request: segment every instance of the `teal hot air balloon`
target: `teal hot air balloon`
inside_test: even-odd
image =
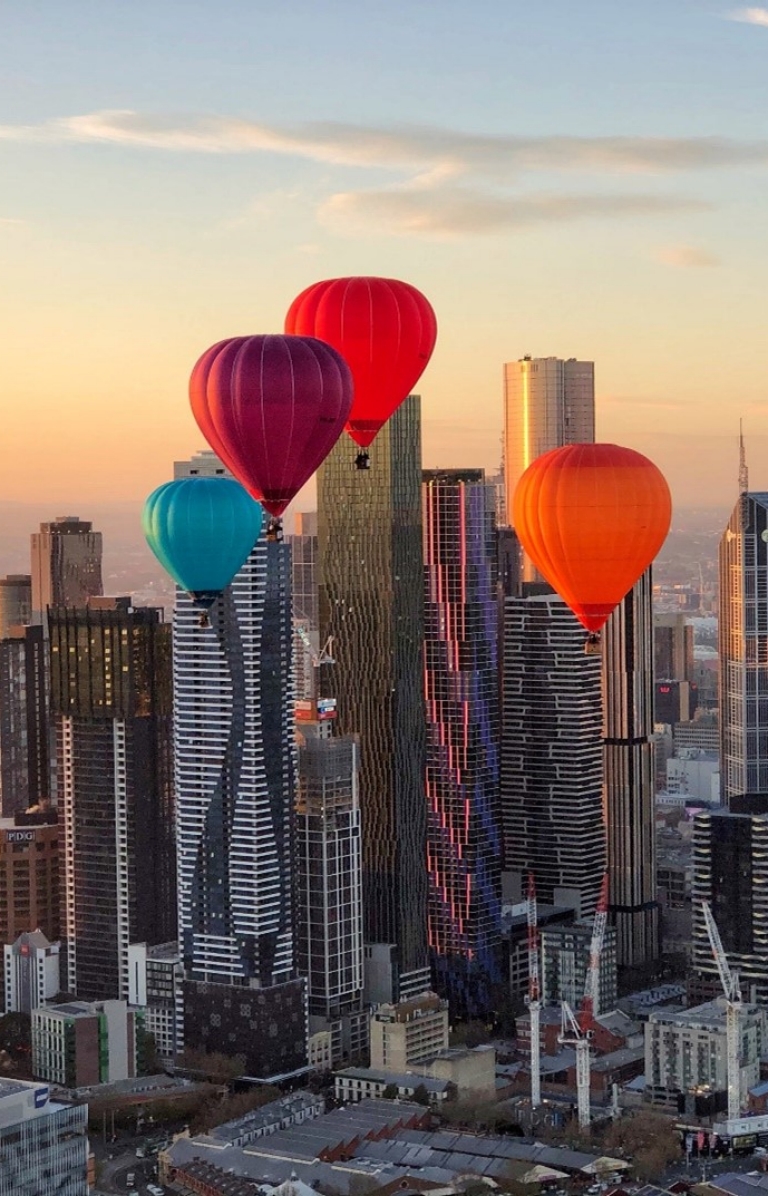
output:
[[[142,519],[144,535],[152,551],[177,584],[189,594],[197,608],[203,612],[200,625],[207,625],[207,612],[247,559],[262,529],[262,508],[236,480],[219,477],[195,476],[178,479],[161,485],[146,500]]]

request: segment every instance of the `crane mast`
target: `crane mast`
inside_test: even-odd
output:
[[[541,1103],[540,1052],[540,1023],[541,995],[537,906],[534,875],[531,871],[528,878],[527,899],[528,957],[529,980],[526,1001],[530,1014],[530,1055],[531,1101],[532,1110],[538,1108]]]
[[[712,952],[718,971],[726,1002],[727,1089],[728,1101],[728,1120],[734,1120],[740,1116],[741,1108],[740,1075],[740,1030],[742,998],[738,973],[731,970],[709,902],[702,901],[701,906]]]

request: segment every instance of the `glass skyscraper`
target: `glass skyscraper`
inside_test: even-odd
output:
[[[335,664],[323,680],[327,695],[338,699],[338,732],[360,734],[360,801],[362,821],[363,905],[369,996],[379,1000],[396,1000],[429,987],[426,940],[427,874],[426,870],[425,733],[423,682],[423,596],[420,399],[412,395],[401,405],[370,446],[370,470],[355,469],[355,446],[343,436],[318,471],[318,518],[320,641],[332,635]],[[374,961],[390,958],[375,982],[371,980]]]
[[[483,1017],[495,1007],[492,986],[500,979],[499,952],[501,881],[501,837],[499,781],[499,715],[497,553],[495,530],[495,495],[481,470],[432,470],[423,473],[425,605],[425,690],[427,725],[426,791],[428,815],[428,937],[435,989],[449,1000],[452,1016]]]

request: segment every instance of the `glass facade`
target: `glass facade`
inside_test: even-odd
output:
[[[62,517],[52,522],[41,524],[39,532],[31,535],[31,588],[32,622],[43,623],[48,607],[84,607],[89,597],[102,595],[102,534],[92,530],[92,523],[73,517]]]
[[[424,677],[427,724],[426,789],[428,816],[428,937],[435,990],[448,999],[452,1017],[482,1017],[494,1009],[493,985],[500,980],[499,951],[501,882],[501,836],[499,780],[499,726],[497,556],[493,491],[480,470],[425,471],[423,478],[425,609]]]
[[[420,399],[412,395],[401,405],[370,446],[370,470],[356,470],[354,444],[343,436],[318,472],[318,517],[320,640],[334,636],[333,653],[336,662],[323,679],[324,695],[338,699],[338,733],[360,733],[360,796],[362,834],[364,934],[366,944],[396,944],[400,986],[407,988],[410,974],[419,985],[427,978],[426,923],[427,887],[426,860],[426,805],[424,795],[425,735],[423,684],[423,597]]]
[[[87,1173],[88,1144],[87,1133],[87,1105],[65,1106],[48,1101],[47,1089],[38,1087],[34,1094],[44,1101],[44,1108],[31,1115],[27,1109],[22,1121],[0,1124],[0,1196],[88,1196]],[[0,1098],[4,1097],[4,1090],[14,1086],[3,1081],[0,1085]],[[0,1113],[5,1114],[4,1101],[0,1100]],[[12,1092],[7,1099],[13,1100],[16,1094]]]
[[[98,599],[102,606],[79,609],[51,609],[49,618],[52,712],[57,738],[60,825],[64,841],[63,932],[67,946],[67,990],[85,999],[127,998],[128,943],[133,941],[164,942],[175,935],[175,874],[172,751],[171,631],[154,608],[133,609],[128,598]]]

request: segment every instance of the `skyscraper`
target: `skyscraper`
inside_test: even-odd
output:
[[[701,910],[701,902],[709,902],[731,967],[739,973],[744,998],[749,1000],[750,986],[756,985],[758,1002],[765,1003],[768,998],[768,795],[741,795],[731,794],[730,811],[718,810],[697,813],[694,819],[693,840],[693,994],[698,1000],[721,994],[720,982]]]
[[[44,624],[47,607],[83,608],[89,597],[102,594],[102,534],[92,530],[92,523],[80,520],[78,516],[62,516],[51,522],[41,523],[39,532],[31,535],[31,592],[32,622]]]
[[[161,622],[158,609],[132,607],[130,598],[91,598],[91,606],[80,608],[52,608],[49,612],[52,711],[57,739],[60,831],[63,842],[63,932],[66,944],[66,988],[87,1000],[128,996],[128,944],[134,941],[164,942],[175,935],[175,885],[171,735],[171,628]]]
[[[0,578],[0,640],[8,637],[11,627],[29,624],[31,617],[31,575],[17,575]]]
[[[319,622],[317,561],[318,549],[318,518],[316,512],[298,512],[295,518],[295,533],[287,538],[292,551],[293,617],[306,620],[313,632],[317,632]]]
[[[427,851],[429,880],[428,936],[435,989],[449,1000],[452,1016],[486,1016],[494,1007],[493,984],[500,979],[501,826],[499,784],[499,730],[497,548],[495,532],[495,496],[482,470],[431,470],[423,473],[425,608],[425,689],[427,724],[426,790],[428,814]]]
[[[507,519],[512,522],[514,492],[521,475],[536,458],[549,450],[570,444],[594,442],[595,436],[594,391],[594,363],[569,359],[527,357],[504,365],[504,411],[505,415],[504,456]]]
[[[656,959],[659,948],[658,904],[656,900],[654,745],[652,603],[652,580],[649,568],[612,614],[604,630],[602,639],[604,747],[603,757],[607,853],[609,876],[609,914],[617,932],[617,958],[619,966],[636,966]]]
[[[297,916],[297,955],[300,974],[307,977],[310,1034],[328,1030],[331,1035],[331,1055],[334,1063],[366,1053],[368,1034],[368,1014],[363,1009],[363,959],[360,812],[358,796],[358,743],[354,736],[330,737],[330,724],[317,715],[297,723],[298,759],[296,818],[298,911]]]
[[[426,804],[424,796],[425,734],[423,683],[423,596],[420,399],[413,395],[401,405],[370,446],[370,470],[354,469],[354,450],[344,436],[318,471],[318,522],[321,642],[332,634],[335,664],[326,681],[329,695],[337,698],[339,733],[360,733],[360,802],[362,815],[364,928],[369,995],[376,1000],[396,1000],[429,987],[426,942]],[[381,960],[384,971],[373,981],[374,965]]]
[[[247,1073],[258,1078],[291,1073],[306,1064],[306,1014],[304,982],[296,979],[294,936],[294,770],[290,548],[283,542],[269,542],[262,536],[236,577],[213,606],[208,627],[199,627],[199,616],[187,594],[178,591],[174,619],[174,733],[177,806],[180,945],[186,974],[184,986],[184,1036],[186,1046],[244,1056]],[[176,476],[221,472],[222,466],[211,453],[175,465]]]
[[[719,557],[719,633],[721,760],[721,793],[726,803],[735,794],[768,792],[768,492],[744,492],[739,498],[720,542]]]
[[[654,660],[654,672],[657,679],[674,679],[694,684],[694,628],[683,613],[656,613],[653,618]]]
[[[49,800],[50,776],[49,725],[47,695],[47,650],[42,627],[11,625],[5,638],[0,638],[0,812],[4,818]]]
[[[537,894],[543,902],[573,907],[581,918],[594,913],[606,864],[606,841],[603,817],[602,723],[600,658],[584,654],[584,630],[564,602],[553,594],[508,598],[504,603],[503,716],[502,725],[501,794],[507,895],[518,901],[524,892],[527,872],[534,872]]]

